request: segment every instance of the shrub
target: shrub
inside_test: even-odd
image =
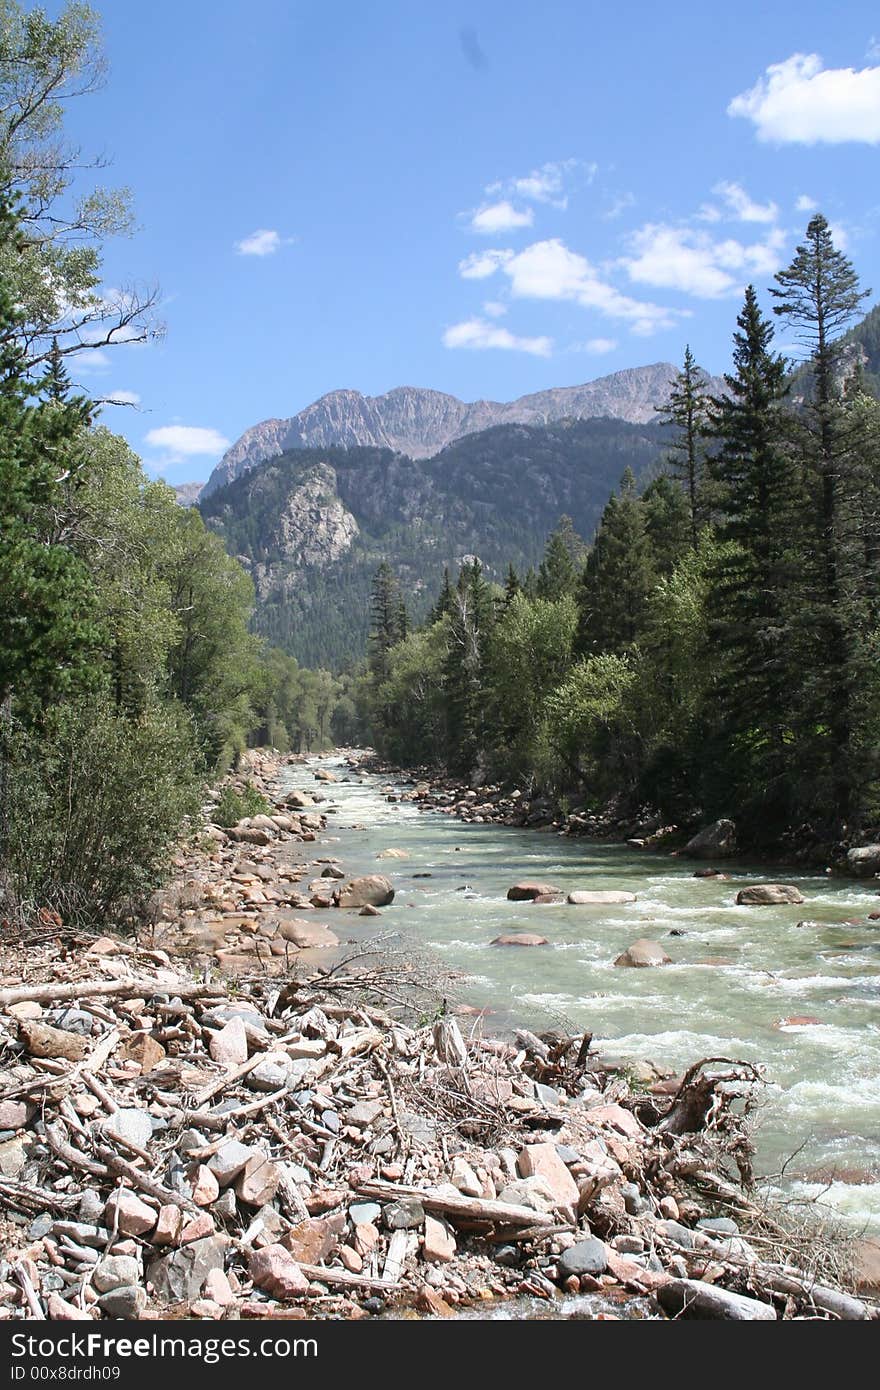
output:
[[[88,703],[61,705],[36,732],[8,722],[0,735],[0,758],[6,788],[0,832],[3,872],[0,888],[6,907],[21,916],[44,906],[58,912],[65,922],[93,926],[129,911],[160,883],[188,819],[197,817],[201,798],[201,764],[190,718],[176,706],[152,707],[135,719],[118,710],[107,698]]]
[[[247,782],[240,791],[228,784],[223,787],[214,812],[214,822],[221,827],[232,827],[243,819],[260,814],[271,814],[272,807],[254,785]]]

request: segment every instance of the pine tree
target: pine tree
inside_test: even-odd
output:
[[[44,388],[47,399],[60,403],[66,402],[70,395],[71,383],[69,374],[64,363],[57,336],[52,339],[52,345],[49,356]]]
[[[55,513],[64,504],[61,489],[85,419],[85,408],[77,401],[60,411],[32,402],[44,384],[30,380],[21,341],[21,319],[9,283],[0,278],[0,704],[12,696],[35,707],[87,677],[90,651],[96,636],[92,620],[92,592],[84,567],[69,547],[55,541]],[[0,199],[0,260],[19,244],[18,218],[8,203]]]
[[[692,546],[696,548],[700,527],[704,520],[703,478],[705,463],[705,431],[708,403],[706,375],[698,365],[688,344],[685,351],[683,367],[672,382],[668,401],[665,405],[656,408],[662,421],[672,427],[675,432],[670,448],[673,473],[683,485],[688,499]]]
[[[808,468],[815,483],[816,547],[817,574],[811,617],[819,640],[814,673],[817,713],[829,730],[828,763],[832,819],[840,830],[859,813],[852,794],[856,781],[852,755],[854,679],[852,663],[856,638],[842,570],[852,549],[851,455],[845,429],[844,388],[841,371],[841,336],[868,292],[862,290],[852,263],[834,245],[831,230],[824,216],[817,214],[808,223],[805,242],[797,247],[793,263],[776,275],[775,310],[810,353],[808,398],[803,418],[807,430]]]
[[[484,731],[485,702],[484,687],[485,675],[484,664],[494,616],[493,592],[483,576],[481,561],[475,557],[462,565],[454,593],[449,645],[444,670],[447,716],[447,759],[452,770],[466,774],[473,770],[485,746]]]
[[[637,494],[634,475],[628,467],[623,474],[618,495],[613,493],[603,513],[578,591],[578,604],[580,612],[577,647],[581,654],[622,653],[636,642],[644,625],[649,597],[655,578],[643,506]]]
[[[800,635],[802,557],[798,550],[802,512],[798,476],[785,435],[782,407],[788,391],[786,359],[772,351],[773,327],[761,312],[753,286],[748,286],[734,337],[734,372],[725,376],[728,393],[711,402],[711,432],[718,445],[712,464],[723,516],[719,529],[721,559],[712,576],[709,600],[710,636],[718,656],[717,705],[730,794],[741,804],[760,808],[766,824],[786,825],[792,812],[791,745],[797,729],[806,737],[799,705],[803,653]]]
[[[440,621],[445,615],[451,614],[453,606],[453,591],[448,565],[444,570],[443,584],[438,598],[429,615],[429,622],[433,624]]]
[[[508,608],[517,594],[522,592],[522,586],[512,561],[509,566],[505,584],[504,607]]]
[[[388,562],[383,560],[373,580],[371,603],[371,629],[369,639],[370,653],[369,660],[370,670],[375,682],[380,682],[388,677],[388,656],[391,649],[401,639],[401,598],[398,582]]]
[[[582,566],[585,547],[583,541],[577,534],[570,516],[563,515],[554,531],[550,536],[539,568],[537,582],[537,597],[554,600],[574,592],[579,572]]]
[[[674,479],[664,474],[650,483],[643,493],[641,500],[645,518],[645,526],[651,549],[654,569],[660,577],[671,574],[682,559],[692,542],[691,517],[688,500],[684,491]]]

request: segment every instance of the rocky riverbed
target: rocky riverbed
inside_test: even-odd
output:
[[[313,795],[282,790],[282,760],[253,754],[244,774],[272,800],[273,811],[225,830],[214,826],[177,860],[177,876],[133,935],[84,938],[48,921],[38,940],[5,943],[0,991],[0,1189],[4,1242],[0,1273],[0,1315],[10,1318],[86,1319],[185,1316],[207,1319],[395,1316],[414,1309],[424,1316],[480,1315],[522,1298],[556,1316],[866,1319],[877,1314],[877,1248],[850,1246],[792,1229],[749,1188],[749,1146],[743,1119],[758,1080],[752,1067],[735,1059],[699,1059],[681,1076],[650,1066],[624,1073],[604,1061],[588,1033],[488,1037],[482,1021],[440,1003],[444,988],[383,944],[347,946],[356,919],[379,915],[394,893],[393,858],[378,873],[353,877],[326,852],[320,768]]]

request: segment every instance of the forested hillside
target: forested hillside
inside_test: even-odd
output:
[[[668,473],[641,491],[628,470],[604,509],[595,538],[564,525],[552,538],[538,574],[510,572],[501,590],[478,562],[467,561],[441,590],[426,626],[403,633],[395,577],[385,568],[375,581],[368,692],[374,738],[385,753],[404,762],[435,760],[466,777],[493,776],[599,809],[612,803],[624,815],[647,807],[674,821],[734,816],[741,825],[741,843],[758,849],[812,846],[818,854],[880,821],[880,403],[869,390],[877,360],[877,310],[849,332],[866,298],[852,264],[835,246],[827,221],[817,213],[790,265],[776,276],[765,308],[750,285],[738,318],[726,395],[715,394],[688,350],[666,413],[671,430]],[[809,362],[797,374],[774,347],[774,318],[810,347]]]
[[[258,599],[254,628],[305,663],[339,668],[363,657],[369,626],[368,609],[371,580],[378,564],[386,560],[403,586],[413,621],[423,621],[447,566],[457,569],[466,555],[478,555],[489,578],[502,579],[511,561],[524,572],[539,563],[548,536],[562,514],[569,514],[582,535],[592,535],[610,491],[628,466],[643,483],[657,469],[663,450],[663,424],[631,425],[616,419],[566,421],[550,426],[501,426],[465,437],[426,461],[374,448],[294,450],[255,469],[199,502],[202,517],[254,576]]]

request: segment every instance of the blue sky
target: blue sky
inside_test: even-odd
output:
[[[867,286],[880,287],[880,11],[861,0],[836,9],[812,0],[736,5],[487,0],[474,4],[282,0],[99,0],[111,70],[105,90],[70,103],[67,128],[85,150],[103,149],[113,161],[106,181],[132,187],[139,226],[134,238],[107,245],[107,285],[159,284],[167,333],[159,344],[108,349],[81,374],[95,394],[130,393],[138,407],[107,407],[104,418],[169,482],[206,478],[228,442],[262,418],[291,415],[328,390],[348,386],[373,395],[402,384],[428,386],[466,398],[504,399],[658,360],[680,361],[687,341],[708,370],[724,371],[743,285],[752,279],[763,295],[775,269],[787,263],[814,206],[826,213]]]

